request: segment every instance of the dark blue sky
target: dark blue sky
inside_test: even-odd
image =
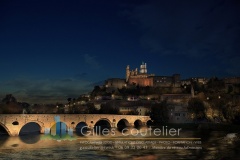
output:
[[[38,102],[57,101],[65,101],[69,97],[77,97],[81,94],[92,90],[92,84],[113,77],[124,78],[126,65],[130,65],[133,69],[139,66],[142,61],[148,63],[148,71],[157,75],[171,75],[179,72],[183,78],[198,76],[210,77],[215,76],[221,77],[240,76],[240,1],[236,0],[180,0],[172,0],[164,1],[154,0],[150,1],[132,0],[101,1],[93,0],[68,1],[64,0],[28,0],[0,0],[0,70],[1,74],[0,81],[0,97],[11,93],[20,101]]]

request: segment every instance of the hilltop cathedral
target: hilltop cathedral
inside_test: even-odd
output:
[[[147,64],[143,62],[140,66],[140,70],[139,73],[137,68],[134,70],[130,71],[130,69],[129,65],[127,66],[126,71],[126,80],[127,84],[132,84],[142,86],[160,87],[179,87],[180,85],[180,76],[179,74],[175,74],[172,76],[156,76],[153,74],[148,74],[147,71]]]
[[[147,64],[143,62],[142,63],[140,66],[140,68],[139,72],[137,67],[135,70],[130,70],[130,66],[128,65],[127,64],[126,71],[126,79],[112,78],[105,81],[105,85],[106,87],[115,88],[120,88],[133,85],[138,85],[143,87],[147,86],[154,87],[180,87],[181,84],[180,79],[180,74],[174,74],[171,76],[156,76],[153,74],[148,74],[147,71]]]

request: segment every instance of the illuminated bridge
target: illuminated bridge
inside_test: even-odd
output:
[[[133,126],[138,127],[136,126],[146,125],[151,122],[151,120],[149,116],[127,115],[122,115],[100,114],[1,114],[0,117],[0,127],[5,129],[6,132],[11,136],[18,136],[23,128],[30,124],[31,124],[35,123],[39,128],[40,133],[44,133],[46,130],[50,130],[52,126],[56,125],[56,119],[57,117],[59,123],[60,122],[66,124],[66,128],[75,131],[79,125],[84,125],[88,127],[88,128],[92,128],[96,126],[106,125],[112,128],[114,127],[117,128],[124,126],[128,127],[129,126]]]

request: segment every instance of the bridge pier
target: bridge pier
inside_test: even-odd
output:
[[[8,132],[9,136],[19,136],[20,127],[19,126],[11,125],[5,125],[7,126],[3,128],[6,128],[7,132]]]
[[[126,126],[128,127],[134,127],[134,123],[129,123],[130,124]]]
[[[41,134],[44,134],[45,132],[44,133],[45,129],[43,126],[40,131]]]

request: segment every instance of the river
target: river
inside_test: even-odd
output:
[[[198,159],[203,159],[201,160],[210,159],[238,159],[240,156],[240,144],[239,140],[224,139],[228,132],[223,131],[215,131],[181,130],[180,135],[171,136],[150,134],[149,128],[144,127],[137,130],[136,128],[130,128],[123,133],[117,130],[114,130],[114,135],[109,135],[107,136],[90,134],[86,136],[79,136],[74,133],[74,139],[61,139],[55,140],[46,138],[46,135],[42,134],[32,134],[16,137],[11,137],[4,135],[0,135],[0,159],[42,159],[76,159],[91,160],[95,159],[100,160],[124,160],[128,159],[137,160],[155,160]],[[139,131],[146,132],[141,135]]]

